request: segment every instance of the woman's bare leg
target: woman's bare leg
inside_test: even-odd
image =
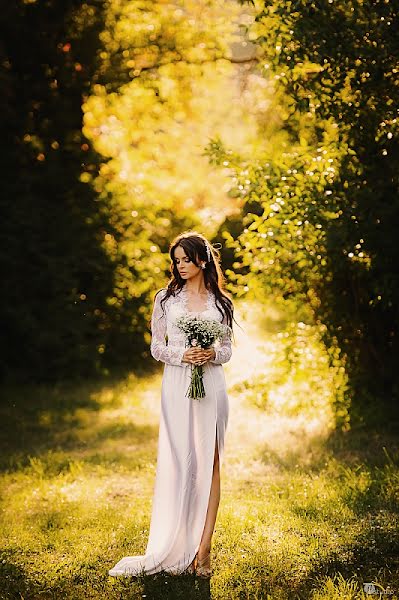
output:
[[[198,552],[198,558],[200,559],[204,558],[211,551],[211,542],[216,520],[220,497],[220,480],[219,459],[217,443],[217,439],[215,439],[215,449],[213,471],[212,481],[208,507],[204,528]]]

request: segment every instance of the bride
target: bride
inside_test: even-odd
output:
[[[156,474],[153,497],[151,523],[145,555],[123,557],[109,572],[110,576],[148,574],[164,571],[172,574],[191,573],[203,577],[211,577],[210,557],[211,544],[220,498],[220,467],[222,463],[229,408],[223,364],[230,360],[232,352],[230,336],[226,336],[209,349],[185,347],[185,335],[175,324],[176,319],[186,314],[208,319],[215,319],[232,327],[234,307],[232,301],[222,289],[223,275],[218,260],[219,254],[201,234],[191,231],[180,234],[170,245],[171,276],[167,286],[156,292],[151,319],[151,356],[164,364],[161,394],[161,406]],[[198,399],[187,398],[186,393],[190,383],[192,365],[202,365],[205,397]]]

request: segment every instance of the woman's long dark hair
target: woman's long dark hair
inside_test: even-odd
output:
[[[177,266],[174,253],[177,247],[181,246],[187,256],[196,266],[200,266],[200,262],[205,261],[206,265],[203,271],[205,287],[214,293],[216,306],[223,317],[226,317],[227,323],[233,330],[234,310],[233,302],[230,297],[224,290],[224,276],[220,266],[220,254],[203,235],[195,231],[187,231],[177,236],[171,243],[169,247],[169,252],[171,260],[170,270],[171,272],[171,277],[167,285],[165,297],[161,300],[161,305],[164,312],[163,303],[171,296],[175,296],[176,292],[182,289],[186,282],[180,275]],[[210,250],[210,261],[209,263],[206,248],[206,242]]]

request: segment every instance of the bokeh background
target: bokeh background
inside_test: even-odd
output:
[[[1,9],[1,251],[2,285],[1,437],[2,501],[2,598],[105,598],[165,594],[165,578],[124,586],[107,578],[107,569],[123,554],[145,551],[154,475],[162,366],[150,357],[150,319],[154,294],[169,276],[168,244],[178,233],[195,229],[220,246],[226,289],[234,298],[238,324],[232,362],[225,366],[232,409],[226,461],[226,488],[215,536],[218,573],[205,591],[168,579],[174,594],[243,598],[364,598],[364,581],[399,590],[398,538],[399,462],[398,433],[399,168],[398,4],[389,0],[176,1],[118,0],[17,0]]]

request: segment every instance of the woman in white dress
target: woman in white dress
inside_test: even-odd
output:
[[[109,572],[110,576],[152,574],[162,571],[172,574],[193,573],[203,577],[211,577],[210,558],[211,543],[220,499],[220,467],[222,463],[229,408],[223,364],[232,357],[231,340],[228,335],[209,349],[187,348],[184,334],[175,324],[175,320],[184,313],[218,320],[232,327],[234,307],[232,301],[222,289],[223,276],[219,263],[219,254],[201,233],[190,231],[180,235],[170,244],[171,276],[168,285],[157,292],[155,296],[151,321],[151,354],[157,360],[165,363],[163,373],[157,463],[149,536],[145,555],[123,557]],[[204,398],[198,399],[187,398],[186,393],[190,383],[192,365],[203,365]]]

